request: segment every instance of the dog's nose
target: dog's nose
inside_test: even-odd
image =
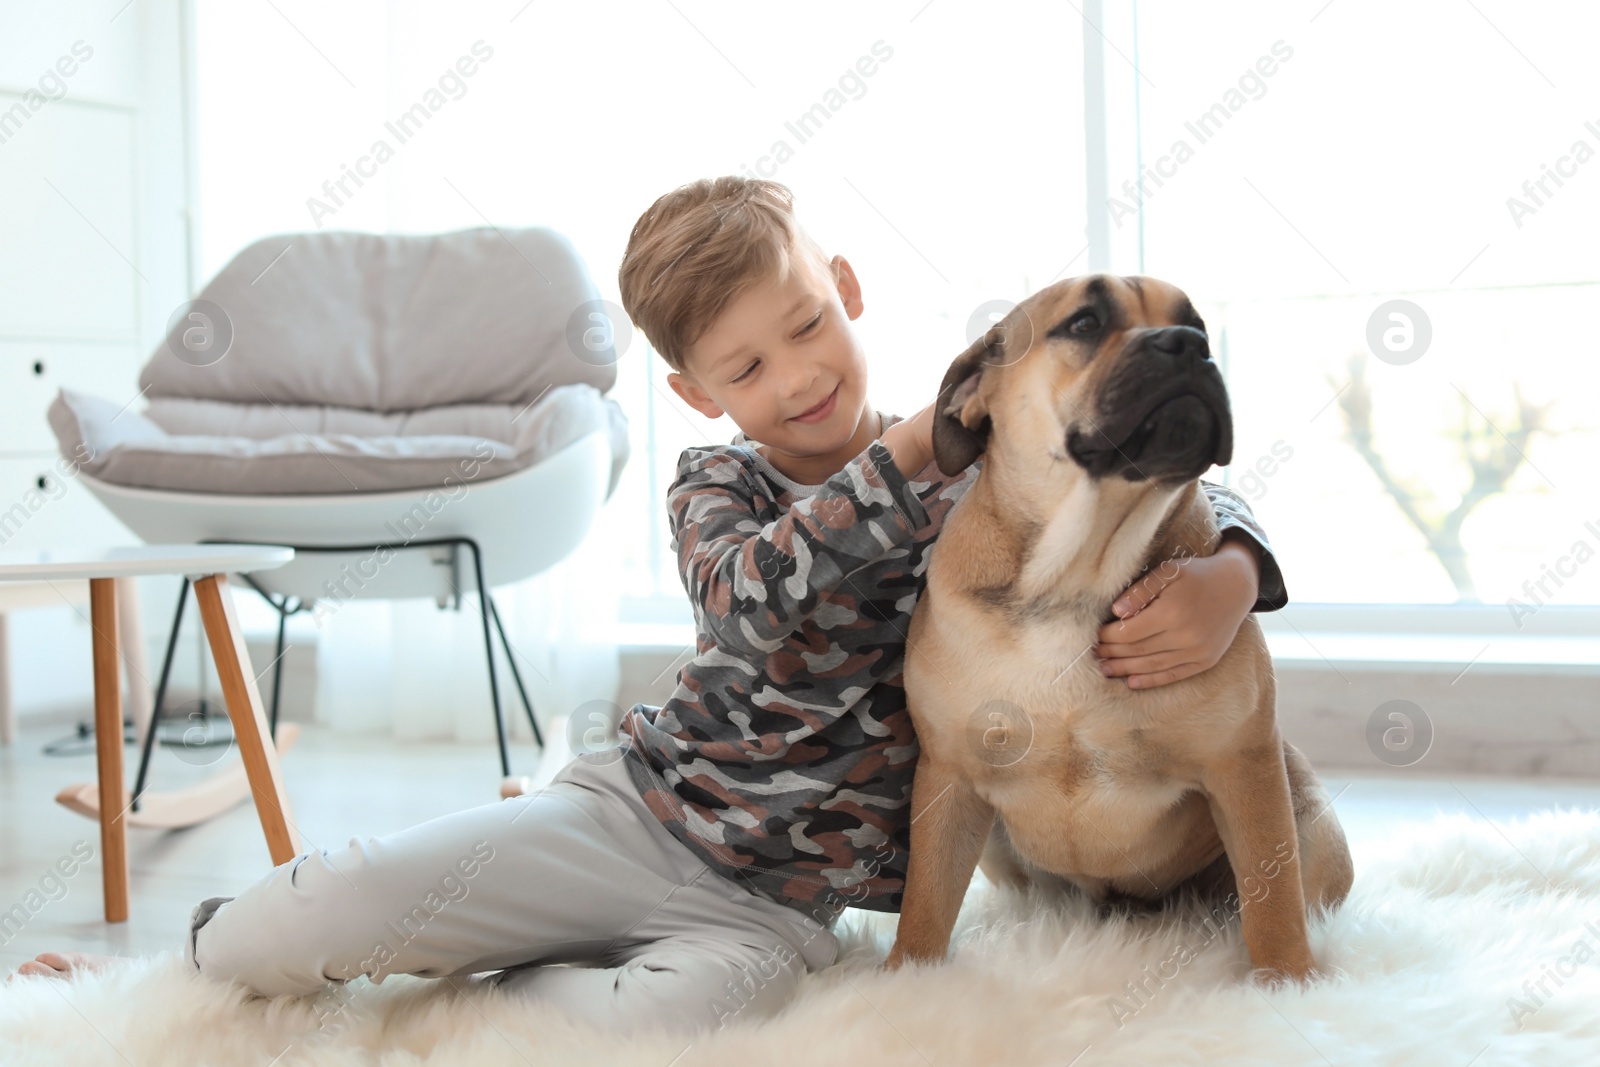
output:
[[[1208,340],[1204,333],[1192,327],[1186,326],[1176,326],[1151,330],[1146,336],[1146,341],[1150,347],[1164,354],[1175,356],[1190,355],[1197,358],[1206,360],[1210,359]]]

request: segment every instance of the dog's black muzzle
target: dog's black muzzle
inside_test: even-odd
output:
[[[1220,372],[1211,358],[1206,334],[1187,325],[1146,330],[1134,336],[1121,352],[1118,367],[1105,381],[1096,397],[1093,427],[1073,422],[1066,438],[1067,454],[1095,479],[1119,475],[1127,480],[1176,484],[1198,477],[1213,464],[1224,465],[1231,461],[1232,429],[1230,406]]]

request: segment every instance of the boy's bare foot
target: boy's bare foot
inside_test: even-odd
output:
[[[80,972],[90,973],[100,971],[117,962],[120,957],[80,953],[45,952],[37,956],[34,960],[24,963],[7,981],[16,976],[42,976],[66,979]]]

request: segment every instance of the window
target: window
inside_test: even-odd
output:
[[[1196,5],[1166,0],[1108,0],[1105,14],[1111,267],[1172,279],[1196,298],[1228,377],[1236,421],[1236,447],[1227,480],[1247,496],[1275,541],[1296,602],[1457,603],[1587,606],[1600,603],[1600,518],[1593,399],[1600,394],[1600,362],[1591,318],[1600,298],[1600,112],[1592,109],[1594,72],[1580,45],[1600,33],[1600,12],[1587,5],[1329,3]]]
[[[720,1],[607,5],[230,5],[203,0],[199,8],[202,281],[245,243],[267,233],[323,227],[414,232],[484,225],[552,225],[573,238],[607,299],[633,221],[661,192],[704,175],[759,172],[793,187],[803,220],[828,250],[848,256],[864,284],[866,312],[856,325],[870,358],[875,406],[906,415],[928,401],[983,309],[1094,266],[1167,277],[1197,299],[1231,386],[1237,427],[1234,465],[1220,476],[1245,494],[1273,537],[1297,604],[1528,604],[1600,604],[1600,518],[1593,465],[1600,365],[1586,315],[1600,293],[1593,236],[1600,232],[1600,112],[1584,111],[1598,77],[1581,52],[1600,19],[1587,5],[1519,9],[1501,2],[1184,5],[1173,0],[1107,0],[1083,4],[1091,35],[1073,4],[809,5],[802,15]],[[732,439],[732,420],[706,421],[670,393],[661,361],[635,336],[613,394],[632,420],[634,455],[595,535],[613,538],[626,572],[631,619],[682,623],[691,619],[670,549],[663,498],[683,446]],[[478,44],[493,51],[335,213],[313,220],[311,203]],[[1478,496],[1455,520],[1475,460],[1484,468]],[[1366,453],[1352,439],[1365,409],[1372,436]]]

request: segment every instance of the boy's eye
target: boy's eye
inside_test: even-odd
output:
[[[760,359],[754,361],[742,372],[737,376],[729,381],[731,383],[736,383],[746,378],[759,364]],[[819,312],[816,317],[801,328],[800,333],[807,333],[820,324],[823,315]]]

